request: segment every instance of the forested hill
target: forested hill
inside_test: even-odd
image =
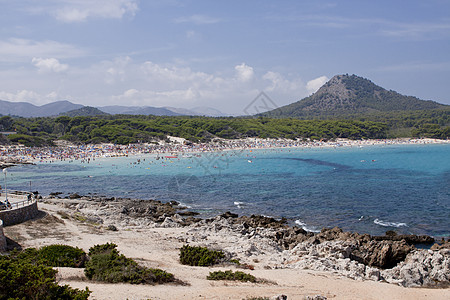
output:
[[[368,114],[380,112],[404,111],[427,110],[444,108],[450,106],[431,101],[427,101],[421,100],[415,97],[402,95],[394,91],[389,91],[375,84],[369,80],[355,75],[336,75],[325,84],[314,94],[297,102],[290,104],[262,114],[262,116],[275,117],[314,118],[319,118],[340,117],[358,114]]]
[[[3,137],[0,133],[0,143],[19,143],[28,146],[39,146],[52,145],[54,140],[59,139],[66,140],[76,143],[101,143],[106,142],[122,144],[153,142],[167,139],[167,135],[185,138],[193,142],[207,142],[216,137],[227,139],[245,138],[247,137],[325,140],[337,138],[363,139],[372,138],[386,138],[387,125],[379,122],[346,120],[342,121],[305,120],[287,119],[252,118],[248,119],[242,118],[183,117],[141,116],[116,115],[114,116],[74,117],[62,116],[55,118],[12,118],[8,116],[0,117],[0,131],[17,132]]]
[[[204,117],[194,117],[132,116],[126,115],[80,116],[74,117],[62,116],[55,118],[14,118],[6,116],[0,118],[0,131],[9,133],[6,137],[0,134],[0,144],[19,143],[28,146],[39,146],[52,145],[54,140],[60,139],[82,144],[87,143],[99,143],[108,142],[120,144],[155,142],[166,139],[170,136],[182,137],[193,142],[207,142],[216,137],[227,139],[231,139],[251,137],[326,140],[339,138],[362,139],[373,139],[397,137],[427,137],[444,139],[450,137],[450,110],[431,110],[425,114],[421,111],[416,111],[399,115],[381,115],[373,120],[302,120],[291,118],[242,118],[224,117],[220,118]]]
[[[96,116],[109,115],[109,114],[102,111],[97,108],[88,106],[84,106],[84,107],[66,112],[60,113],[60,116],[76,117],[77,116]]]

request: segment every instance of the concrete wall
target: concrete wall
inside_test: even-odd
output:
[[[3,222],[3,226],[7,226],[21,223],[27,220],[34,218],[38,213],[37,200],[29,205],[9,210],[6,210],[0,211],[0,218]]]
[[[3,223],[1,219],[0,222],[0,252],[5,252],[6,250],[6,239],[4,235],[3,228]]]

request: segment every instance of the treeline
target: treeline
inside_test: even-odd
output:
[[[142,142],[152,142],[166,139],[168,135],[184,138],[193,142],[207,142],[216,137],[231,139],[250,137],[328,140],[337,138],[368,139],[386,138],[388,129],[387,125],[381,122],[345,120],[311,120],[256,118],[240,118],[184,117],[144,116],[116,115],[115,116],[79,117],[62,116],[55,118],[13,118],[6,116],[0,118],[0,131],[15,131],[2,140],[24,144],[28,146],[39,146],[52,145],[53,141],[57,139],[67,140],[76,143],[96,143],[109,142],[119,144],[126,144]]]
[[[444,108],[442,109],[409,111],[382,112],[359,115],[350,115],[344,118],[354,120],[380,122],[385,123],[388,127],[387,138],[404,137],[423,137],[445,139],[450,137],[450,108]]]

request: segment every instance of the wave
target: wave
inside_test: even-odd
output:
[[[305,223],[299,220],[297,220],[296,219],[295,224],[299,225],[302,229],[308,232],[318,233],[321,231],[319,230],[318,230],[313,227],[307,227],[309,226]]]
[[[405,227],[409,226],[405,223],[397,222],[387,222],[380,220],[378,218],[374,220],[374,223],[381,226],[388,227],[395,227],[397,228],[401,227]]]
[[[188,209],[192,209],[192,206],[186,204],[179,201],[178,202],[180,207],[186,207]]]
[[[245,204],[246,203],[242,202],[235,201],[233,204],[239,208],[243,208],[241,207],[245,205]]]

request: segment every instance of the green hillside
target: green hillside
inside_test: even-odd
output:
[[[369,80],[355,75],[336,75],[320,88],[317,92],[310,96],[299,101],[293,103],[262,114],[262,116],[273,117],[290,117],[306,119],[309,118],[335,118],[358,114],[369,114],[381,112],[427,110],[444,108],[449,106],[432,101],[424,101],[412,96],[405,96],[393,91],[389,91],[375,84]]]
[[[60,116],[67,116],[71,117],[84,116],[94,116],[109,115],[109,114],[102,111],[100,109],[88,106],[86,106],[84,107],[66,112],[60,114]]]

